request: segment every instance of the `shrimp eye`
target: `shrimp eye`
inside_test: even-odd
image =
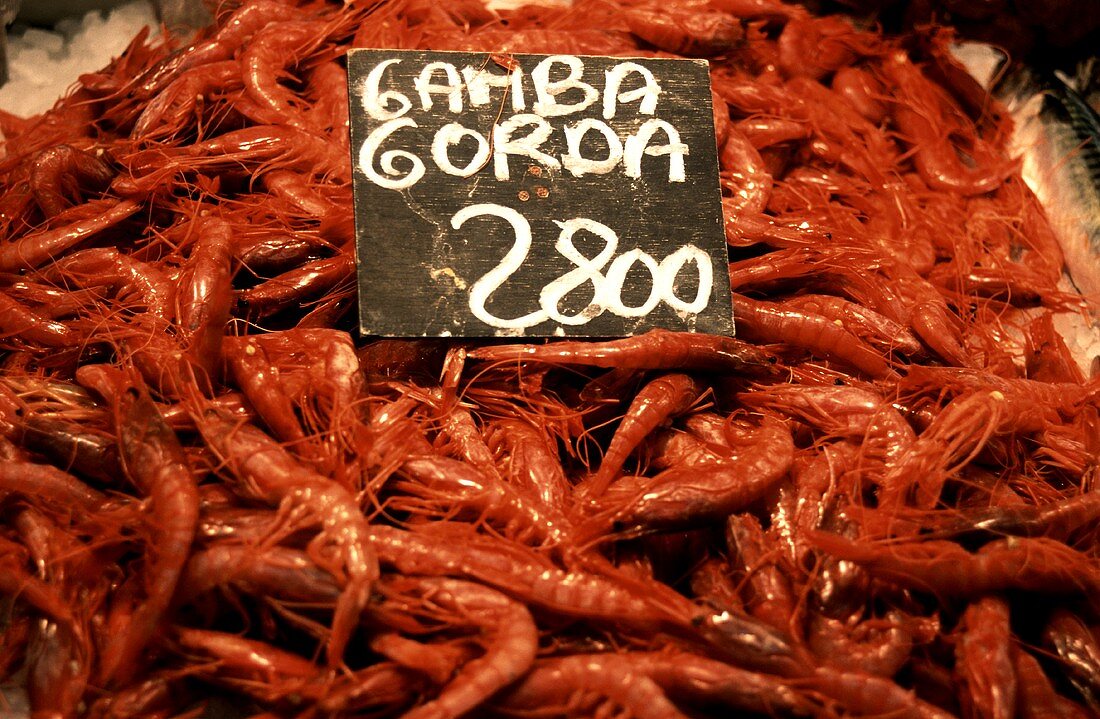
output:
[[[778,358],[774,356],[768,356],[767,360],[769,364],[777,364],[778,360]]]

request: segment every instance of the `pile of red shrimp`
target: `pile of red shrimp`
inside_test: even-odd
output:
[[[25,687],[35,717],[195,717],[212,706],[255,717],[631,716],[640,719],[707,716],[1084,717],[1100,711],[1100,496],[1093,488],[1100,445],[1099,384],[1082,376],[1051,320],[1081,303],[1057,290],[1062,262],[1050,225],[1004,149],[1010,123],[947,54],[948,37],[931,32],[894,39],[772,0],[605,1],[492,13],[477,2],[253,0],[223,4],[215,26],[178,48],[137,39],[109,68],[87,76],[48,114],[26,121],[4,115],[0,205],[0,672],[7,687]],[[615,341],[493,345],[447,340],[371,340],[357,335],[345,55],[354,46],[598,54],[681,54],[711,59],[737,338],[657,332]]]

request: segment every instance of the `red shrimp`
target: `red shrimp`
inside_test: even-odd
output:
[[[1075,359],[1055,327],[1052,315],[1045,313],[1031,321],[1027,328],[1027,352],[1025,370],[1028,379],[1053,383],[1069,383],[1084,384],[1085,378]]]
[[[143,317],[152,317],[166,322],[173,314],[173,285],[163,270],[156,265],[136,259],[110,246],[77,251],[57,260],[46,272],[46,276],[79,288],[102,287],[112,289],[120,300],[128,299],[129,294],[136,294],[146,313]]]
[[[599,716],[611,711],[596,709],[599,704],[610,701],[636,719],[687,719],[686,715],[676,708],[653,680],[627,662],[618,661],[614,655],[581,655],[540,660],[525,678],[513,688],[495,697],[494,704],[498,710],[510,714],[523,716],[557,706],[565,708],[579,705],[587,714]]]
[[[735,125],[730,130],[719,155],[720,183],[727,196],[723,203],[726,227],[737,222],[741,216],[754,217],[761,214],[767,206],[773,183],[757,150],[750,141]]]
[[[272,23],[260,30],[242,52],[240,60],[245,89],[249,97],[261,108],[271,124],[285,125],[309,130],[308,116],[301,107],[303,101],[287,87],[278,81],[287,65],[294,65],[316,47],[324,42],[329,29],[315,19]]]
[[[625,477],[612,486],[605,495],[591,503],[595,513],[588,523],[589,532],[609,525],[631,530],[653,530],[696,526],[699,522],[722,518],[741,510],[761,497],[785,475],[793,462],[794,448],[790,430],[778,421],[766,419],[757,426],[739,423],[731,440],[731,451],[718,462],[670,468],[653,477]]]
[[[551,54],[634,56],[638,54],[637,45],[627,32],[583,27],[564,29],[529,27],[522,29],[502,28],[498,25],[486,25],[471,34],[459,29],[434,32],[424,37],[424,42],[434,47],[457,51],[499,53],[512,53],[525,52]],[[355,46],[361,46],[357,38]]]
[[[601,342],[582,342],[566,341],[540,345],[503,345],[478,348],[468,353],[469,358],[492,361],[531,361],[562,364],[574,364],[607,368],[638,369],[671,369],[689,371],[740,372],[771,374],[774,370],[775,358],[753,346],[739,340],[724,336],[652,330],[644,334],[624,339]]]
[[[187,603],[218,587],[231,586],[245,594],[318,604],[334,604],[339,597],[340,588],[331,575],[317,566],[304,551],[279,546],[262,548],[242,542],[239,533],[228,541],[216,542],[192,554],[179,584],[177,600]],[[268,532],[273,531],[271,520],[264,525]]]
[[[80,584],[90,588],[99,585],[104,576],[104,563],[101,557],[95,554],[97,548],[86,543],[78,536],[43,512],[29,507],[20,511],[13,522],[24,544],[30,552],[42,575],[47,577],[57,584],[72,586]],[[105,520],[102,515],[93,518],[90,524],[100,530],[102,538],[110,538],[109,532],[117,528],[109,525],[119,521],[112,517]],[[125,517],[126,510],[119,511],[110,507],[109,511]],[[85,607],[81,606],[78,611],[83,612]]]
[[[734,310],[736,323],[746,338],[758,342],[781,342],[808,351],[823,358],[847,364],[875,378],[885,378],[896,377],[896,373],[883,356],[847,330],[824,317],[807,312],[785,309],[774,304],[754,300],[742,295],[734,295]]]
[[[68,627],[74,626],[74,619],[70,602],[59,593],[56,587],[32,576],[25,568],[26,552],[22,546],[6,539],[0,538],[0,594],[11,596],[36,609],[41,613],[58,624]]]
[[[808,711],[807,702],[784,682],[766,674],[760,674],[743,670],[726,663],[689,653],[670,651],[666,652],[635,652],[613,655],[614,660],[623,662],[633,667],[634,671],[647,676],[662,688],[671,699],[691,705],[712,706],[719,705],[732,709],[768,715],[799,715]]]
[[[998,157],[974,134],[973,129],[960,126],[948,127],[949,120],[944,117],[943,109],[946,103],[941,90],[935,86],[900,52],[886,58],[881,68],[895,89],[892,116],[899,131],[914,150],[912,161],[920,177],[934,190],[956,193],[966,196],[988,193],[1001,185],[1007,177],[1017,171],[1019,164],[1015,161],[992,159]],[[969,167],[963,163],[952,140],[955,136],[966,140],[968,153],[977,161],[990,159],[990,165]]]
[[[104,495],[67,473],[48,465],[16,460],[6,460],[0,463],[0,490],[21,495],[32,501],[44,499],[61,507],[79,509],[85,512],[93,512],[100,508],[106,499]]]
[[[789,77],[805,77],[816,79],[852,64],[860,55],[871,54],[878,50],[879,40],[874,34],[854,30],[850,20],[835,15],[795,20],[786,24],[778,39],[779,67]]]
[[[895,462],[916,439],[916,434],[897,410],[878,394],[858,387],[791,385],[775,385],[738,395],[738,399],[750,407],[772,410],[807,423],[829,435],[849,437],[862,440],[861,455],[877,458],[888,463]]]
[[[282,529],[288,529],[280,516],[271,510],[265,509],[261,510],[230,507],[208,507],[203,510],[198,531],[198,536],[204,540],[214,540],[229,539],[252,545],[261,544]],[[300,534],[295,525],[292,533]]]
[[[906,499],[905,494],[914,490],[917,506],[930,509],[938,501],[944,485],[954,469],[967,463],[998,433],[1024,431],[1035,426],[1041,426],[1042,417],[1033,416],[1049,408],[1035,409],[1029,401],[1017,401],[994,389],[991,393],[979,391],[957,396],[938,414],[933,422],[889,469],[882,481],[883,492],[880,496],[880,505],[895,507]]]
[[[78,342],[76,331],[64,323],[43,316],[28,308],[10,296],[8,292],[0,293],[0,333],[6,337],[14,337],[30,345],[57,349],[70,347]]]
[[[126,158],[135,177],[121,185],[117,183],[117,191],[140,195],[164,186],[166,179],[180,171],[203,170],[208,172],[222,170],[229,172],[244,168],[257,175],[268,169],[291,169],[333,179],[339,182],[349,182],[351,178],[350,159],[339,145],[313,134],[292,127],[272,125],[257,125],[228,132],[211,139],[167,150],[161,148],[140,151]]]
[[[1088,557],[1059,542],[1043,538],[1016,539],[1010,538],[989,543],[973,555],[953,542],[940,540],[912,541],[885,545],[860,543],[832,534],[810,532],[809,540],[824,552],[859,563],[874,575],[899,584],[945,597],[970,597],[1007,589],[1018,589],[1036,593],[1060,595],[1082,593],[1092,600],[1100,586],[1100,571],[1093,567]]]
[[[31,636],[27,652],[28,665],[27,690],[33,717],[79,717],[83,696],[91,673],[92,661],[92,648],[84,630],[60,625],[47,621],[40,621]]]
[[[1078,691],[1091,710],[1100,712],[1100,643],[1081,619],[1066,609],[1056,609],[1044,628],[1043,637],[1045,646],[1051,650],[1054,657],[1062,667],[1066,677]]]
[[[913,633],[895,611],[894,616],[881,619],[868,619],[854,623],[817,614],[811,616],[806,634],[809,647],[822,663],[839,669],[853,671],[887,679],[893,678],[909,660],[913,649],[914,641]]]
[[[845,275],[846,292],[862,305],[870,307],[900,324],[909,326],[926,347],[947,362],[963,368],[971,363],[962,344],[962,329],[958,320],[952,313],[941,294],[924,278],[899,263],[891,268],[885,281],[881,275],[862,276]]]
[[[249,313],[257,317],[264,317],[284,309],[298,306],[303,302],[351,279],[355,272],[355,260],[348,255],[341,254],[334,257],[314,260],[240,293],[239,302],[248,309]]]
[[[60,256],[87,239],[118,224],[136,213],[141,207],[138,203],[128,200],[91,200],[79,208],[84,217],[64,226],[33,232],[0,247],[0,272],[11,272],[36,268],[52,259]]]
[[[1023,719],[1085,719],[1088,715],[1085,711],[1063,697],[1059,696],[1037,660],[1026,651],[1014,644],[1010,648],[1017,676],[1017,715]]]
[[[716,74],[711,75],[713,88],[728,104],[735,114],[745,116],[760,115],[780,117],[804,122],[810,118],[810,112],[806,102],[783,86],[772,83],[760,82],[745,74]]]
[[[58,319],[74,315],[82,308],[94,303],[102,293],[96,288],[71,291],[48,284],[23,280],[19,280],[7,285],[6,290],[11,299],[24,303],[34,303],[34,312],[51,319]]]
[[[509,482],[535,495],[548,508],[560,512],[565,510],[573,488],[565,474],[556,446],[544,430],[522,420],[503,419],[489,424],[488,445],[500,455],[504,474]]]
[[[392,506],[410,510],[418,508],[420,500],[436,506],[442,514],[459,513],[464,509],[471,510],[474,516],[500,526],[506,536],[522,542],[533,539],[548,546],[560,549],[569,547],[569,526],[565,518],[552,508],[545,506],[529,493],[521,492],[499,479],[483,475],[464,463],[449,458],[425,454],[418,456],[414,455],[402,463],[400,473],[411,478],[412,482],[402,482],[398,486],[402,493],[413,498],[398,497],[391,501]]]
[[[749,143],[758,151],[771,146],[779,144],[804,140],[812,136],[812,130],[807,124],[793,120],[781,118],[754,116],[734,123],[733,128],[740,132]]]
[[[795,610],[796,600],[790,580],[779,565],[777,553],[768,549],[769,542],[758,520],[750,514],[730,515],[726,522],[726,541],[730,552],[735,554],[745,574],[742,584],[742,593],[746,596],[745,605],[751,615],[781,632],[790,632]]]
[[[855,713],[871,716],[886,715],[900,719],[954,719],[953,715],[919,699],[910,691],[887,679],[856,672],[847,672],[827,667],[818,667],[810,678],[794,682],[795,686],[805,686],[836,702],[845,709]]]
[[[346,333],[325,328],[297,328],[289,330],[229,339],[223,345],[234,376],[257,412],[282,440],[309,439],[294,446],[296,452],[322,465],[333,460],[335,449],[325,438],[358,398],[362,384],[358,363],[350,337]]]
[[[302,10],[275,0],[250,0],[234,11],[232,15],[218,23],[218,28],[213,37],[197,41],[169,55],[133,80],[130,90],[136,100],[146,101],[188,69],[231,59],[236,49],[257,31],[272,22],[295,20],[303,16]]]
[[[961,635],[956,642],[955,651],[956,659],[955,670],[960,682],[959,691],[960,703],[968,715],[988,719],[1007,719],[1014,716],[1017,700],[1015,667],[1010,654],[1012,633],[1009,621],[1009,607],[1007,602],[999,597],[987,596],[971,602],[963,614],[961,625]]]
[[[808,16],[808,10],[798,5],[785,3],[780,0],[708,0],[707,4],[714,9],[745,20],[787,21]]]
[[[122,474],[116,443],[104,432],[97,431],[90,427],[53,418],[48,415],[29,414],[24,417],[19,427],[20,441],[27,448],[44,456],[57,465],[82,476],[108,483],[116,483]]]
[[[897,351],[909,356],[919,355],[922,349],[919,341],[909,329],[873,310],[841,298],[829,295],[805,294],[784,300],[780,305],[820,315],[835,322],[839,321],[845,329],[868,344],[884,352]]]
[[[113,179],[114,173],[108,164],[100,157],[69,145],[57,145],[38,153],[32,162],[29,182],[36,201],[44,216],[49,219],[81,201],[81,190],[102,191]]]
[[[448,408],[439,407],[440,435],[446,438],[449,451],[487,477],[494,480],[500,480],[502,475],[498,470],[492,451],[487,441],[469,409],[456,403]],[[437,399],[442,399],[443,391],[434,392]]]
[[[455,719],[485,702],[491,696],[514,682],[526,673],[534,661],[538,644],[538,630],[527,608],[497,591],[478,584],[448,578],[420,578],[401,581],[397,584],[412,583],[416,590],[424,592],[433,604],[459,612],[479,627],[485,647],[485,654],[463,665],[437,696],[405,714],[405,719]]]
[[[715,134],[717,148],[721,150],[724,146],[727,140],[732,125],[729,115],[728,109],[725,102],[717,93],[712,90],[712,105]]]
[[[305,438],[305,433],[292,401],[278,380],[280,368],[274,364],[264,345],[253,336],[238,338],[229,338],[224,343],[224,354],[229,368],[238,386],[267,426],[278,439],[288,442],[299,442]]]
[[[1000,393],[991,398],[1005,402],[1010,411],[1005,413],[1005,427],[1028,432],[1038,431],[1057,421],[1057,417],[1073,418],[1079,415],[1085,407],[1096,406],[1100,399],[1096,383],[1083,385],[1070,382],[1053,383],[1024,379],[1000,377],[991,373],[972,369],[926,365],[913,365],[905,381],[906,385],[918,390],[956,394],[981,392]]]
[[[698,399],[703,388],[689,375],[672,373],[657,378],[644,386],[635,396],[609,444],[599,468],[588,486],[589,496],[599,497],[619,474],[630,455],[654,429],[671,418],[688,411]]]
[[[180,575],[187,560],[198,523],[199,501],[194,475],[190,463],[173,431],[166,424],[146,392],[120,373],[107,373],[99,366],[87,365],[81,371],[94,371],[96,384],[111,402],[117,415],[120,454],[126,474],[141,493],[150,498],[150,558],[145,567],[145,599],[130,617],[124,632],[108,636],[102,652],[99,673],[100,681],[124,684],[132,677],[141,653],[153,637],[166,615]]]
[[[700,439],[696,436],[677,430],[658,430],[645,448],[646,452],[647,465],[657,470],[664,470],[680,465],[693,465],[721,461],[721,454],[711,447],[711,443]],[[723,435],[721,447],[728,447]]]
[[[231,227],[223,218],[207,216],[197,220],[197,234],[187,262],[179,278],[175,294],[176,316],[190,356],[208,375],[212,376],[219,360],[226,325],[229,319],[232,300],[230,257],[232,236]]]
[[[692,624],[698,639],[705,641],[712,653],[735,665],[770,674],[788,677],[806,675],[812,659],[803,647],[764,623],[743,613],[736,607],[723,600],[723,606],[708,608],[692,617]],[[728,595],[728,587],[721,590],[722,595]]]
[[[692,610],[689,601],[674,591],[662,590],[660,585],[638,583],[616,572],[606,564],[599,564],[600,573],[561,570],[526,547],[501,539],[488,540],[461,527],[436,526],[436,532],[422,530],[412,533],[375,524],[369,530],[382,562],[405,574],[439,575],[473,579],[544,610],[570,617],[623,624],[649,630],[659,627],[686,627]]]
[[[836,70],[831,83],[831,88],[847,101],[854,109],[868,121],[877,125],[886,117],[888,110],[884,100],[889,95],[879,82],[867,71],[857,67],[844,67]]]
[[[330,558],[314,557],[318,564],[346,583],[339,600],[327,649],[329,664],[338,665],[355,622],[368,601],[371,583],[379,576],[377,555],[372,545],[370,529],[354,497],[343,487],[326,477],[314,473],[295,462],[285,450],[263,432],[247,425],[240,425],[208,413],[200,429],[207,443],[226,464],[227,468],[243,482],[248,493],[271,504],[282,504],[306,512],[310,519],[321,524],[322,532],[311,543],[311,554],[318,555],[325,544],[335,545],[335,556]]]
[[[318,191],[314,183],[300,174],[292,171],[276,170],[265,174],[262,179],[265,186],[271,191],[273,195],[285,201],[290,205],[309,215],[321,218],[342,211],[339,207]]]
[[[174,637],[183,652],[204,659],[211,680],[223,685],[239,689],[262,701],[272,702],[300,692],[323,671],[307,659],[265,643],[221,632],[183,627],[175,627]]]
[[[276,234],[263,236],[243,241],[235,238],[233,257],[247,270],[259,276],[275,274],[290,270],[307,262],[318,250],[316,240],[291,234]]]
[[[346,147],[349,142],[349,109],[347,88],[347,72],[339,61],[330,61],[315,68],[311,74],[307,88],[312,104],[308,111],[311,115],[310,124],[314,127],[328,133],[333,139]]]
[[[1014,535],[1032,537],[1042,536],[1061,541],[1067,540],[1078,530],[1089,526],[1100,520],[1100,492],[1090,491],[1079,493],[1068,498],[1040,505],[1000,506],[964,513],[950,521],[943,529],[935,533],[938,538],[973,533],[984,533],[993,536]]]
[[[659,10],[644,8],[626,8],[622,10],[622,16],[631,33],[660,49],[675,54],[689,56],[711,56],[720,54],[730,49],[743,38],[744,33],[741,24],[724,13],[682,10],[667,5]]]
[[[183,72],[155,95],[144,107],[130,132],[130,139],[157,140],[168,140],[186,135],[189,121],[199,122],[202,117],[202,109],[208,97],[231,93],[243,87],[240,63],[236,60],[228,59],[196,66]]]

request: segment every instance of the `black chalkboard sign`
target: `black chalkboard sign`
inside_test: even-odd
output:
[[[630,335],[656,327],[721,334],[733,332],[708,68],[704,60],[491,54],[372,49],[350,51],[349,82],[361,331],[382,336],[566,336],[609,337]]]

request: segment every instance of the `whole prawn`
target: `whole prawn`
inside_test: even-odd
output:
[[[1009,625],[1009,606],[1002,598],[987,595],[972,602],[962,615],[962,634],[956,646],[956,671],[960,680],[960,699],[973,715],[993,719],[1006,719],[1015,715],[1017,700],[1017,676],[1010,652],[1011,646],[1011,629]]]
[[[420,578],[400,583],[412,582],[418,591],[426,591],[433,604],[458,611],[479,625],[486,647],[486,654],[463,665],[439,695],[405,714],[406,719],[455,719],[481,704],[489,697],[523,676],[534,662],[538,645],[538,631],[530,613],[524,605],[488,587],[459,580],[443,578]]]
[[[197,488],[190,464],[175,434],[168,426],[143,388],[119,372],[96,366],[85,366],[84,378],[114,404],[118,419],[119,445],[122,464],[132,482],[151,500],[153,542],[150,551],[152,558],[146,568],[146,597],[126,623],[126,631],[107,638],[102,654],[99,675],[101,681],[124,684],[132,677],[141,654],[163,621],[188,556],[198,523],[199,505]]]
[[[883,356],[847,330],[822,316],[799,310],[785,309],[741,295],[734,295],[735,320],[747,338],[762,342],[783,342],[792,346],[808,350],[825,358],[842,362],[850,365],[872,377],[883,378],[895,377],[896,373]]]
[[[84,217],[64,226],[33,232],[0,247],[0,272],[13,272],[22,269],[33,269],[62,254],[92,236],[116,225],[138,212],[142,208],[139,203],[129,200],[90,200],[79,208]]]
[[[701,521],[725,517],[742,509],[761,497],[785,475],[793,460],[794,446],[790,431],[779,422],[766,418],[757,427],[743,422],[732,442],[733,448],[717,462],[702,462],[693,466],[673,467],[652,477],[624,477],[606,493],[589,504],[591,515],[585,526],[591,532],[614,526],[630,530],[656,530],[692,526]]]
[[[86,189],[94,192],[104,190],[114,177],[112,169],[102,158],[70,145],[58,145],[39,152],[32,162],[30,183],[37,204],[47,218],[57,215],[80,199],[80,191]]]
[[[602,494],[621,470],[631,452],[638,447],[649,433],[664,421],[689,409],[697,400],[701,391],[699,384],[687,374],[671,373],[657,378],[644,386],[636,395],[610,443],[599,468],[588,486],[589,495],[596,497]]]
[[[226,462],[228,469],[244,483],[249,493],[269,503],[303,511],[314,521],[321,524],[322,530],[310,546],[320,565],[345,582],[337,607],[331,636],[327,648],[329,663],[335,666],[339,663],[353,627],[368,600],[371,583],[379,577],[378,560],[372,542],[368,524],[355,499],[343,486],[298,464],[282,447],[260,430],[209,414],[200,425],[200,430],[211,448]],[[322,558],[326,544],[335,548],[334,557]]]
[[[468,354],[471,359],[495,361],[531,361],[562,364],[574,364],[607,368],[648,369],[670,369],[727,372],[749,372],[771,374],[774,370],[775,358],[754,346],[734,338],[712,335],[652,330],[644,334],[625,339],[591,343],[566,341],[543,345],[503,345],[478,348]]]
[[[908,541],[882,547],[863,544],[832,534],[815,532],[810,535],[811,542],[824,552],[859,563],[875,575],[902,585],[948,597],[972,597],[991,592],[1013,588],[1031,592],[1061,595],[1082,594],[1091,599],[1100,585],[1100,571],[1095,568],[1087,556],[1059,542],[1043,538],[1018,539],[1010,538],[989,543],[973,554],[955,543],[943,540]]]

